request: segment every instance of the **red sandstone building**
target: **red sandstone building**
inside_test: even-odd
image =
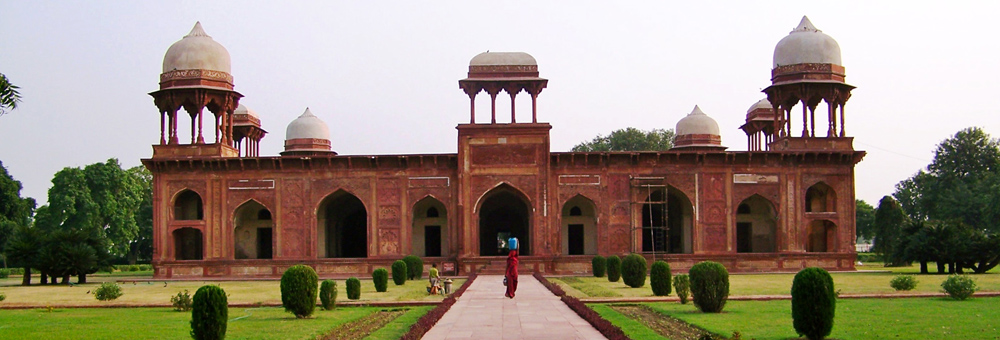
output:
[[[513,234],[521,239],[524,269],[549,273],[588,272],[593,255],[641,253],[652,259],[665,259],[680,271],[703,259],[721,262],[732,271],[792,271],[812,265],[837,270],[854,270],[854,166],[866,153],[855,150],[844,128],[844,107],[853,86],[846,84],[838,43],[803,19],[799,26],[777,44],[767,98],[752,105],[742,128],[748,136],[749,151],[725,151],[717,123],[697,108],[676,124],[675,148],[664,152],[551,152],[549,137],[551,125],[539,121],[535,103],[546,84],[533,57],[525,53],[481,53],[471,60],[468,75],[458,85],[470,98],[470,123],[458,125],[458,154],[370,155],[339,155],[331,150],[328,127],[308,109],[286,127],[285,150],[280,156],[260,156],[258,145],[266,133],[257,114],[238,103],[242,95],[234,90],[228,52],[196,24],[191,33],[171,46],[165,55],[159,90],[151,93],[160,112],[161,137],[151,158],[142,160],[154,175],[154,262],[156,278],[193,278],[234,276],[277,277],[290,265],[304,263],[313,266],[321,276],[366,275],[410,253],[458,274],[474,272],[499,259],[498,238]],[[512,102],[509,122],[498,123],[496,105],[497,96]],[[532,115],[514,112],[514,100],[532,100]],[[475,100],[491,100],[493,112],[476,112]],[[177,126],[189,122],[192,136],[178,136]],[[477,124],[475,115],[491,115],[491,124]]]

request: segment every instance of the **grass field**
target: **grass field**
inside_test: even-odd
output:
[[[8,310],[0,312],[3,320],[0,324],[0,339],[159,339],[189,339],[191,312],[177,312],[167,308],[78,308],[74,309],[54,309]],[[258,308],[230,308],[226,339],[312,339],[324,334],[338,325],[365,317],[380,309],[375,307],[341,307],[332,311],[316,310],[312,319],[298,319],[278,306]],[[433,307],[423,306],[408,309],[407,313],[401,316],[369,337],[373,339],[398,339],[421,316]]]
[[[859,272],[831,273],[837,290],[844,294],[899,294],[888,283],[894,276],[902,274],[914,274],[918,282],[917,288],[909,292],[941,292],[940,283],[946,279],[947,275],[930,274],[924,275],[915,274],[920,270],[916,266],[896,268],[887,268],[880,265],[867,267],[864,269],[892,270],[892,272]],[[606,277],[553,277],[551,281],[561,286],[569,295],[580,298],[593,297],[653,297],[648,276],[645,286],[638,288],[630,288],[621,281],[609,283]],[[782,274],[742,274],[730,275],[730,295],[737,296],[764,295],[789,295],[794,272]],[[1000,291],[1000,267],[985,274],[969,275],[977,281],[980,291]]]
[[[831,338],[846,340],[852,339],[1000,339],[1000,308],[995,308],[1000,302],[1000,298],[975,298],[965,301],[959,301],[942,298],[908,298],[904,299],[854,299],[837,301],[837,313]],[[745,339],[754,338],[760,340],[796,338],[796,334],[792,325],[790,301],[786,300],[769,301],[728,301],[722,314],[707,314],[698,312],[692,304],[683,305],[676,303],[646,303],[653,309],[719,334],[731,335],[733,331],[739,331]],[[620,327],[634,339],[659,339],[635,321],[625,318],[604,305],[591,305],[598,312]]]
[[[119,276],[97,275],[88,277],[89,283],[82,285],[37,285],[38,279],[33,280],[34,284],[28,287],[20,286],[21,276],[15,276],[5,279],[0,279],[0,293],[4,293],[7,297],[0,306],[51,306],[55,307],[72,306],[116,306],[162,304],[169,304],[170,297],[186,289],[192,295],[201,286],[209,284],[219,285],[228,293],[230,304],[281,304],[280,281],[158,281],[146,282],[134,281],[149,279],[150,275],[140,276]],[[376,293],[373,282],[369,279],[363,279],[361,298],[357,300],[346,300],[345,280],[337,280],[338,294],[338,302],[351,301],[369,302],[392,301],[441,301],[445,297],[441,295],[427,295],[426,290],[426,280],[407,281],[403,286],[397,286],[390,282],[386,293]],[[92,293],[103,281],[119,281],[122,286],[124,295],[113,301],[102,302],[95,299]],[[457,289],[466,281],[462,279],[454,279],[453,288]]]

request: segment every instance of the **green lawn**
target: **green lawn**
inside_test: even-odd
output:
[[[74,309],[61,309],[5,310],[1,312],[0,339],[61,339],[65,338],[82,339],[189,339],[191,312],[178,312],[165,308],[78,308]],[[229,308],[230,319],[227,330],[227,339],[312,339],[343,323],[363,318],[380,309],[375,307],[341,307],[329,312],[318,308],[311,319],[298,319],[278,306],[258,308]],[[432,307],[415,307],[372,335],[371,339],[398,339],[421,316],[427,313]]]
[[[34,284],[28,287],[20,286],[21,276],[15,276],[5,279],[0,279],[0,293],[5,293],[8,298],[0,303],[5,306],[48,306],[61,307],[98,305],[103,306],[147,305],[152,304],[169,304],[170,297],[186,289],[192,295],[201,286],[209,284],[219,285],[228,293],[230,304],[253,304],[260,303],[272,305],[281,303],[280,281],[161,281],[141,282],[132,280],[149,279],[149,276],[114,276],[100,275],[87,277],[90,283],[82,285],[38,285],[38,279],[33,280]],[[390,281],[387,292],[381,293],[376,292],[372,280],[362,279],[362,292],[360,302],[400,301],[441,301],[445,297],[441,295],[427,295],[426,290],[426,280],[407,281],[403,286],[397,286]],[[122,281],[123,296],[114,301],[102,302],[95,299],[92,293],[104,281]],[[345,280],[336,280],[338,289],[338,302],[351,301],[346,299]],[[465,279],[454,279],[453,286],[455,290],[464,283]]]
[[[831,273],[837,290],[844,294],[866,294],[870,293],[893,294],[898,293],[888,285],[893,277],[902,273],[915,275],[919,283],[912,292],[937,292],[941,291],[940,284],[948,275],[929,274],[925,275],[918,275],[919,267],[886,268],[879,266],[864,267],[868,269],[891,270],[893,272],[853,272]],[[554,277],[549,279],[563,288],[569,295],[580,298],[595,297],[653,297],[648,276],[644,287],[630,288],[621,281],[609,283],[606,277],[584,277]],[[730,274],[730,295],[736,296],[759,295],[789,295],[794,272],[783,274]],[[981,291],[1000,291],[1000,267],[985,274],[971,275],[976,281]],[[676,296],[673,291],[671,296]]]

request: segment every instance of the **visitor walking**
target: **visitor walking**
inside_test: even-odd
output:
[[[514,298],[517,287],[518,279],[518,249],[511,249],[508,255],[505,276],[506,289],[505,296],[509,298]]]
[[[429,271],[429,282],[431,286],[432,294],[437,292],[439,285],[439,272],[437,268],[436,269],[436,264],[432,264],[432,266],[430,270]]]

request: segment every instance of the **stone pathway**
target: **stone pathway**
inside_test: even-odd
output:
[[[504,298],[503,275],[480,275],[435,326],[424,335],[423,339],[469,339],[482,340],[505,339],[532,339],[547,340],[570,339],[606,339],[603,335],[575,313],[531,275],[521,275],[515,299]]]

